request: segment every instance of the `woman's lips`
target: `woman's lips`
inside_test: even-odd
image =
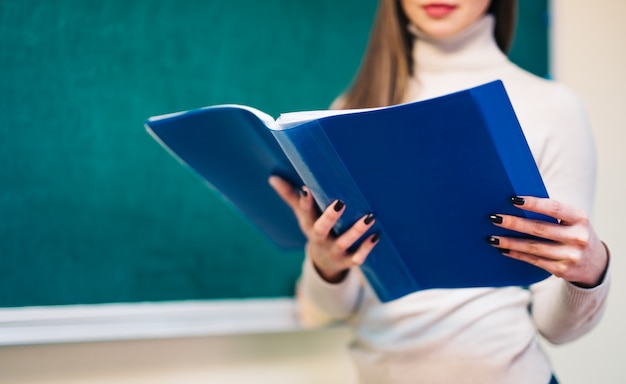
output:
[[[448,15],[454,11],[456,7],[455,5],[446,4],[440,3],[434,3],[423,6],[423,8],[427,15],[434,18],[442,18]]]

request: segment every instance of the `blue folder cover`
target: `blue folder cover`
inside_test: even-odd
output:
[[[521,236],[493,225],[487,217],[495,212],[545,220],[551,219],[514,208],[509,198],[519,195],[548,196],[539,172],[502,83],[497,81],[433,99],[383,108],[353,111],[282,125],[248,107],[218,106],[149,119],[145,126],[161,143],[218,191],[282,248],[303,247],[304,239],[290,210],[267,184],[269,174],[280,174],[296,185],[307,184],[320,207],[326,207],[337,198],[346,202],[346,210],[335,229],[339,234],[368,213],[373,212],[377,220],[371,230],[380,234],[380,240],[361,268],[380,300],[386,302],[422,289],[527,285],[549,277],[548,272],[531,265],[503,256],[485,241],[489,235]]]
[[[171,154],[188,167],[240,213],[272,240],[280,249],[287,250],[303,249],[305,239],[291,210],[268,184],[268,176],[272,174],[280,175],[297,186],[303,183],[264,122],[250,110],[236,106],[218,106],[150,118],[144,125],[147,129]]]

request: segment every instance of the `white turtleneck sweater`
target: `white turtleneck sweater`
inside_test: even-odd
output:
[[[350,348],[361,383],[478,383],[547,384],[552,372],[549,360],[538,344],[538,333],[555,344],[567,342],[587,332],[599,321],[605,305],[609,287],[608,274],[600,285],[591,289],[580,288],[556,277],[549,278],[526,289],[515,287],[442,290],[436,289],[417,292],[383,305],[356,267],[340,284],[330,284],[321,279],[307,256],[297,293],[305,323],[322,318],[347,320],[354,330],[354,340]],[[535,76],[512,64],[498,48],[493,37],[493,17],[486,16],[459,35],[447,40],[433,40],[417,31],[414,49],[415,75],[410,84],[410,100],[427,99],[499,79],[503,81],[551,197],[583,208],[591,215],[595,176],[595,157],[593,139],[584,110],[576,97],[562,85]]]

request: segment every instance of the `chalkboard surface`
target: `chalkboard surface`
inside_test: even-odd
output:
[[[144,130],[143,121],[149,116],[221,103],[250,104],[274,115],[288,111],[325,108],[349,83],[363,52],[376,2],[372,0],[263,1],[141,0],[79,1],[2,0],[0,10],[0,307],[18,306],[291,296],[303,256],[301,252],[283,253],[170,156]],[[511,58],[539,75],[547,74],[546,1],[521,1],[519,35]]]

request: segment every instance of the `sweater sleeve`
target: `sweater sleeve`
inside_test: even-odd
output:
[[[575,339],[585,334],[595,327],[601,319],[605,309],[610,285],[610,274],[608,270],[600,285],[590,289],[581,288],[554,276],[534,285],[531,289],[534,295],[532,310],[533,319],[541,335],[554,344],[561,344]]]
[[[593,136],[584,109],[576,96],[563,86],[555,85],[554,92],[551,96],[551,103],[546,103],[552,110],[546,114],[549,132],[539,166],[551,198],[582,208],[591,219],[595,185],[595,150]],[[610,283],[610,272],[607,270],[602,282],[596,287],[589,289],[581,288],[562,279],[553,276],[532,286],[532,317],[539,331],[549,342],[562,343],[578,338],[590,330],[599,322],[605,309]]]
[[[316,270],[311,259],[307,256],[304,261],[302,273],[297,288],[297,298],[299,309],[299,315],[301,323],[306,326],[317,326],[340,320],[345,320],[353,314],[356,309],[362,293],[362,285],[359,271],[355,267],[350,270],[344,280],[338,283],[329,283],[322,279]]]

